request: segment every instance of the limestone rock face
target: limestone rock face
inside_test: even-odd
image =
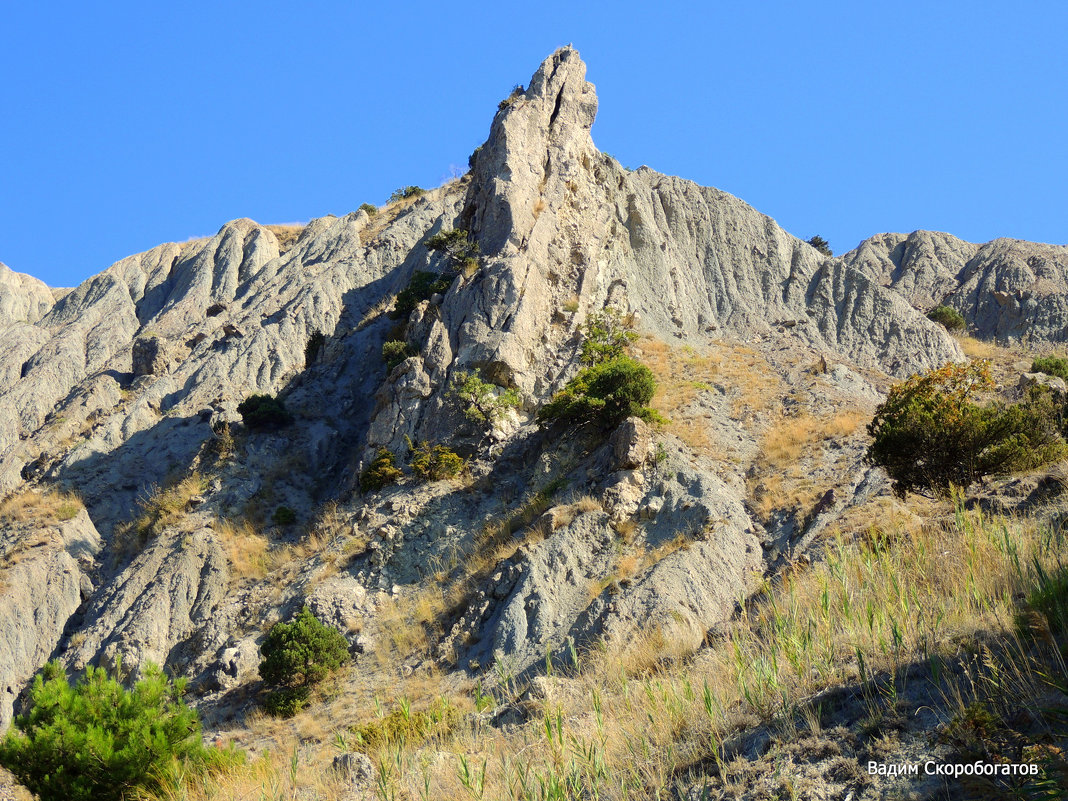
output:
[[[958,288],[958,278],[965,266],[976,254],[979,247],[947,234],[927,231],[916,231],[910,234],[882,234],[864,241],[854,250],[842,257],[847,264],[867,275],[881,285],[892,288],[918,309],[927,310],[940,304],[946,296]]]
[[[81,643],[67,653],[65,659],[76,671],[95,661],[111,667],[120,659],[124,670],[139,671],[148,662],[180,668],[200,652],[195,634],[213,617],[225,594],[229,573],[226,559],[212,531],[206,528],[193,531],[167,531],[149,545],[130,565],[96,593],[86,612],[86,625]]]
[[[0,675],[0,729],[6,728],[11,719],[13,703],[37,671],[52,655],[70,618],[93,589],[87,574],[101,545],[100,537],[84,509],[67,521],[44,524],[33,522],[0,524]]]
[[[0,327],[18,322],[32,324],[41,318],[54,305],[54,298],[50,289],[42,282],[31,276],[15,272],[0,262]]]
[[[134,377],[148,376],[160,374],[166,370],[167,362],[164,345],[158,337],[148,337],[135,340],[132,347],[132,370]]]
[[[977,336],[990,339],[1035,341],[1064,341],[1068,336],[1068,247],[1000,238],[983,245],[975,245],[941,233],[918,231],[909,235],[885,234],[871,238],[843,257],[845,263],[901,293],[909,302],[925,311],[936,305],[945,304],[959,311]]]

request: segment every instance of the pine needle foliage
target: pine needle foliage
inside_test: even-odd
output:
[[[184,768],[180,772],[199,771],[237,759],[238,753],[206,748],[202,745],[198,715],[181,701],[185,680],[169,681],[160,667],[151,665],[145,668],[144,677],[128,690],[102,668],[88,667],[84,676],[72,687],[58,660],[48,664],[33,682],[29,711],[15,719],[13,728],[0,744],[0,762],[43,801],[117,801],[160,789],[166,775],[174,775],[176,762]]]
[[[401,470],[397,468],[395,456],[387,449],[381,448],[367,468],[360,474],[359,483],[361,490],[366,493],[379,490],[388,485],[395,483],[403,474]]]
[[[966,322],[963,316],[954,308],[944,305],[940,305],[935,307],[928,312],[927,317],[933,321],[942,324],[948,331],[960,331],[966,328]]]
[[[520,407],[520,398],[516,389],[504,389],[482,379],[477,372],[458,371],[454,378],[450,393],[451,398],[459,404],[465,416],[474,423],[489,427],[502,420],[509,411]]]
[[[638,338],[637,334],[628,327],[626,319],[619,311],[613,308],[606,308],[601,312],[590,315],[584,329],[584,340],[581,347],[580,360],[584,365],[593,365],[624,356],[627,347]]]
[[[262,661],[259,667],[259,673],[265,684],[275,688],[267,697],[265,704],[269,712],[289,718],[303,706],[309,695],[309,688],[325,679],[328,675],[342,666],[349,658],[347,641],[337,630],[320,622],[305,606],[291,623],[279,622],[271,628],[261,648]]]

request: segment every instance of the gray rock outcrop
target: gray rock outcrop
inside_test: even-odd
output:
[[[0,522],[0,729],[5,729],[11,719],[13,703],[41,666],[52,657],[69,620],[93,589],[88,574],[101,545],[100,536],[83,508],[73,517],[65,521]]]
[[[845,263],[883,285],[893,288],[915,306],[925,311],[944,303],[960,312],[976,335],[986,339],[1060,342],[1068,339],[1068,247],[1000,238],[982,245],[971,244],[944,233],[917,231],[909,235],[885,234],[870,238],[842,258]]]
[[[203,650],[196,635],[212,619],[226,592],[229,573],[226,559],[211,529],[203,528],[192,531],[168,530],[152,542],[127,567],[95,594],[86,612],[87,625],[81,630],[80,642],[66,652],[65,660],[75,671],[94,661],[113,668],[120,660],[124,670],[137,673],[149,662],[180,670]]]
[[[31,276],[15,272],[0,262],[0,327],[17,323],[34,324],[51,308],[55,301],[52,292],[46,284]]]

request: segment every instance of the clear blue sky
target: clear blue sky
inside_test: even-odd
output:
[[[571,42],[580,50],[601,100],[593,141],[630,168],[645,165],[732,192],[804,239],[819,232],[841,253],[876,232],[936,228],[976,242],[1003,236],[1068,243],[1068,4],[1057,2],[837,2],[532,4],[358,3],[232,3],[4,3],[0,31],[0,261],[56,285],[73,285],[122,257],[165,242],[214,233],[226,220],[247,216],[265,224],[298,221],[382,201],[400,184],[439,185],[485,139],[497,102],[558,46]]]

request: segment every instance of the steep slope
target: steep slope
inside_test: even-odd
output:
[[[963,357],[955,341],[882,282],[883,273],[820,254],[735,197],[645,168],[631,172],[594,148],[590,133],[598,102],[577,52],[565,47],[543,62],[526,89],[502,103],[469,176],[368,214],[314,220],[285,248],[270,228],[236,219],[207,241],[165,245],[123,260],[47,306],[31,283],[9,306],[27,319],[3,324],[0,381],[0,491],[57,483],[77,491],[108,547],[92,573],[96,588],[71,623],[57,651],[73,668],[121,656],[129,668],[154,659],[197,678],[202,694],[253,680],[262,624],[306,602],[366,651],[389,634],[376,610],[417,591],[430,577],[464,588],[460,603],[439,611],[437,660],[449,667],[508,663],[522,671],[573,644],[656,626],[695,645],[750,592],[762,571],[801,548],[836,515],[883,486],[861,462],[857,418],[840,422],[845,409],[869,408],[888,379]],[[663,407],[676,419],[657,432],[630,421],[607,441],[596,431],[541,430],[534,411],[575,374],[587,320],[608,306],[626,314],[643,336],[636,355],[660,362],[662,384],[678,391]],[[381,447],[405,461],[410,443],[448,444],[471,460],[468,483],[403,481],[379,492],[360,493],[357,477]],[[519,393],[519,409],[489,431],[473,426],[450,388],[463,370]],[[788,422],[799,422],[813,462],[788,493],[766,442]],[[242,427],[236,406],[253,393],[280,394],[296,420],[289,428],[260,434]],[[423,244],[434,233],[460,228],[481,248],[477,269],[453,277],[443,256]],[[445,274],[450,287],[391,320],[393,298],[422,270]],[[381,362],[383,342],[404,339],[413,353],[387,373]],[[284,506],[305,528],[271,520]],[[268,556],[238,568],[256,542]],[[253,533],[235,535],[228,526],[246,522]],[[33,652],[38,664],[50,653],[51,642]],[[572,509],[586,493],[597,508]]]

